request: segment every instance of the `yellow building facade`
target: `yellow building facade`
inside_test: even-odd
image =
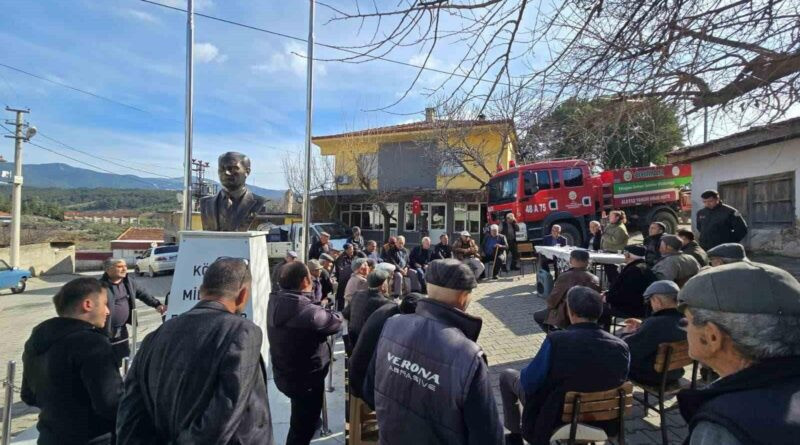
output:
[[[435,244],[442,233],[449,235],[466,230],[478,237],[485,221],[485,185],[498,166],[507,168],[515,153],[516,137],[513,122],[506,120],[438,120],[429,109],[425,120],[404,124],[311,138],[323,155],[335,158],[335,190],[315,198],[315,208],[324,203],[345,225],[361,227],[367,237],[380,241],[385,232],[385,221],[379,208],[384,207],[392,214],[389,233],[405,236],[410,244],[417,244],[423,236],[430,236]],[[422,203],[418,212],[414,212],[414,201]]]

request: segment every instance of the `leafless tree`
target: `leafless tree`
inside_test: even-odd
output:
[[[309,195],[324,195],[327,199],[332,200],[334,204],[338,201],[338,188],[335,176],[334,163],[332,157],[312,154],[310,170],[311,172]],[[287,155],[281,158],[282,169],[289,189],[296,198],[302,196],[305,189],[305,156],[302,152],[295,155]],[[329,207],[329,217],[333,217],[334,206]]]
[[[424,57],[416,76],[399,101],[404,99],[417,85],[425,70],[446,73],[446,80],[429,94],[444,93],[477,103],[481,112],[494,100],[522,88],[529,91],[529,108],[551,107],[567,98],[589,99],[603,96],[622,99],[659,97],[684,105],[687,114],[708,108],[743,122],[780,119],[797,100],[800,83],[800,4],[795,0],[570,0],[555,2],[524,0],[403,0],[383,3],[370,0],[354,0],[350,9],[319,2],[334,14],[328,23],[357,22],[363,41],[353,45],[337,47],[346,52],[335,60],[357,63],[386,58],[402,49],[417,48]],[[443,71],[431,65],[435,53],[445,48],[449,52],[460,50],[455,69]]]
[[[427,140],[421,142],[427,144],[426,157],[436,166],[441,175],[448,178],[443,185],[445,189],[459,174],[464,173],[479,183],[481,189],[486,186],[490,177],[494,174],[497,165],[502,163],[504,153],[506,148],[514,150],[516,146],[514,142],[515,134],[513,110],[504,109],[495,104],[487,109],[481,110],[475,107],[470,107],[463,101],[450,99],[449,103],[442,101],[436,111],[432,135],[433,143],[429,144]],[[486,112],[492,113],[487,116]]]

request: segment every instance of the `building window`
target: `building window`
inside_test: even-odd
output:
[[[351,204],[340,204],[340,218],[343,223],[349,227],[357,226],[364,230],[382,230],[384,225],[384,219],[380,208],[377,204],[357,203]],[[390,228],[396,229],[397,225],[398,207],[398,203],[385,203],[387,211],[393,216],[390,220]]]
[[[412,203],[406,203],[404,207],[405,211],[405,231],[410,232],[421,232],[426,235],[435,235],[446,230],[446,204],[438,203],[425,203],[421,204],[421,210],[419,215],[412,214]]]
[[[404,230],[407,232],[424,231],[428,231],[429,226],[430,204],[421,204],[421,210],[419,215],[414,215],[412,211],[412,203],[405,203],[404,210],[405,208],[405,223]]]
[[[794,223],[795,215],[795,177],[793,172],[752,178],[719,184],[718,188],[722,199],[728,204],[739,210],[749,224],[762,227],[773,226],[790,226]]]
[[[475,235],[480,234],[480,204],[460,203],[454,203],[454,231],[457,233],[466,230]]]

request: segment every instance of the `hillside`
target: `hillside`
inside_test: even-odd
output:
[[[92,189],[96,188],[117,189],[164,190],[177,191],[182,189],[183,178],[146,178],[133,175],[126,175],[106,173],[75,167],[60,163],[50,163],[46,164],[23,164],[24,187],[69,189],[84,188]],[[248,185],[249,189],[255,193],[268,199],[277,200],[282,198],[285,190],[266,189],[259,187]],[[13,163],[0,164],[0,170],[13,170]],[[8,184],[0,182],[0,186]],[[172,200],[175,201],[174,194]]]

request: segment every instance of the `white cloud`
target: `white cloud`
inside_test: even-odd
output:
[[[271,55],[266,63],[255,65],[250,68],[254,71],[272,73],[289,72],[299,77],[306,75],[307,66],[306,49],[304,45],[294,42],[285,45],[282,52],[276,52]],[[326,66],[320,62],[316,62],[314,66],[316,75],[321,76],[325,76],[327,72]]]
[[[160,23],[160,21],[153,15],[149,13],[142,11],[134,9],[124,9],[118,12],[124,17],[129,18],[148,23]]]
[[[219,49],[214,45],[210,43],[194,43],[194,56],[196,61],[200,63],[208,63],[213,61],[219,63],[224,63],[227,59],[227,55],[220,54]]]

